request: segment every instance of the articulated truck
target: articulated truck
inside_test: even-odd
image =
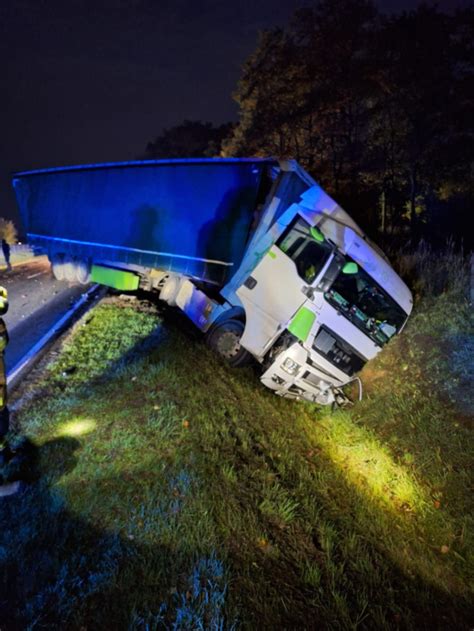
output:
[[[412,294],[390,265],[386,257],[353,220],[295,161],[268,159],[186,159],[96,164],[15,173],[12,182],[29,243],[47,253],[56,278],[85,283],[100,283],[124,291],[144,290],[156,293],[162,301],[182,310],[205,335],[208,343],[232,365],[241,365],[252,356],[261,366],[261,382],[280,396],[325,404],[337,402],[343,388],[402,329],[412,309]]]

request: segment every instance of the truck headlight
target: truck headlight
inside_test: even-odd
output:
[[[301,367],[300,364],[299,364],[290,358],[286,358],[282,365],[282,369],[286,372],[291,375],[296,375]]]

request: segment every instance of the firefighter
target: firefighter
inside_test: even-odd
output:
[[[26,439],[16,439],[12,447],[6,439],[9,428],[9,412],[7,404],[7,383],[4,360],[4,351],[8,342],[8,335],[6,326],[2,317],[8,311],[8,297],[7,290],[0,286],[0,499],[15,494],[24,487],[25,481],[32,481],[32,461],[34,453],[34,445]]]
[[[9,413],[7,405],[7,388],[5,367],[4,358],[4,351],[8,342],[8,335],[6,326],[2,317],[8,310],[8,297],[7,290],[0,286],[0,453],[5,446],[4,441],[9,428]]]

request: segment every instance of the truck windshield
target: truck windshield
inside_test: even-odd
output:
[[[399,305],[357,264],[357,273],[345,273],[341,270],[329,290],[324,294],[327,301],[380,346],[386,344],[393,335],[399,331],[408,316]],[[346,257],[346,262],[353,262],[350,258]]]
[[[331,245],[325,240],[323,235],[318,230],[312,235],[310,224],[300,217],[299,217],[290,224],[290,225],[281,236],[276,245],[288,256],[295,262],[298,274],[306,283],[311,284],[315,280],[327,261],[333,249]]]

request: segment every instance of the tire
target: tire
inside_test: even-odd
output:
[[[89,262],[83,259],[76,258],[74,259],[75,265],[75,280],[79,283],[85,285],[90,283],[90,266]]]
[[[56,280],[61,281],[65,279],[65,273],[64,254],[60,253],[52,255],[51,259],[51,267],[53,275]]]
[[[64,269],[64,277],[68,282],[73,283],[77,283],[76,270],[76,263],[74,259],[70,258],[65,259],[63,267]]]
[[[251,359],[250,353],[240,345],[240,340],[244,331],[245,326],[242,321],[234,319],[228,319],[214,326],[207,335],[207,342],[208,346],[220,355],[230,365],[235,367],[247,364]]]

